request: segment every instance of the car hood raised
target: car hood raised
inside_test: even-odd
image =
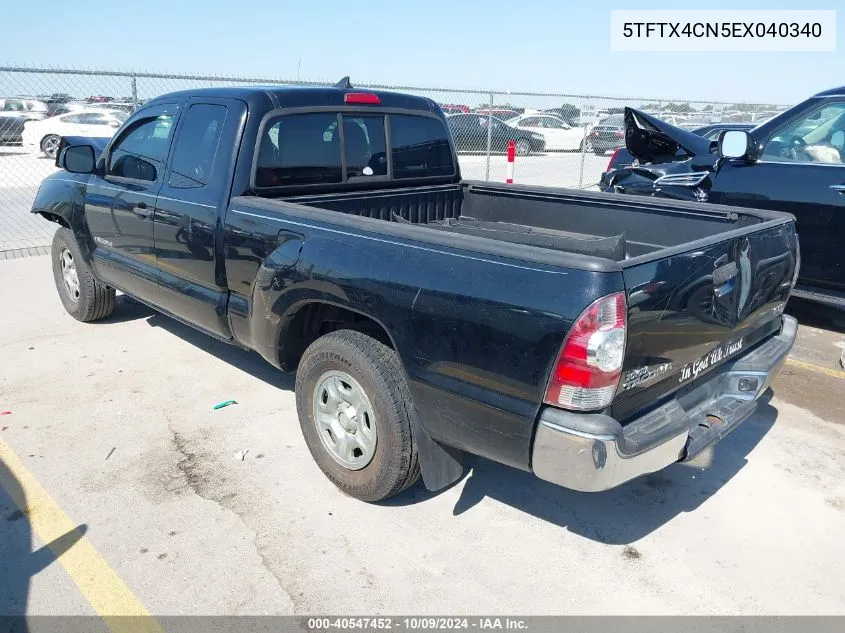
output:
[[[655,163],[670,162],[693,156],[710,156],[711,141],[686,130],[669,124],[655,117],[638,110],[626,107],[624,113],[626,149],[641,163]],[[682,152],[685,156],[679,156]]]

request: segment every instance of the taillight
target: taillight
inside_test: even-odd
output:
[[[613,132],[615,133],[613,134],[614,138],[624,138],[624,132],[618,130]]]
[[[357,92],[351,92],[344,95],[344,101],[348,104],[361,104],[380,105],[380,99],[378,94]]]
[[[548,405],[577,410],[598,410],[610,405],[614,398],[622,368],[626,341],[626,302],[624,292],[609,295],[594,302],[581,314],[567,335],[550,377],[544,400]]]
[[[613,153],[605,171],[610,171],[615,160],[621,148],[617,148]]]

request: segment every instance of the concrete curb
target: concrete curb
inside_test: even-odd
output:
[[[0,261],[23,258],[33,256],[39,256],[48,255],[50,251],[50,246],[39,246],[37,247],[32,247],[0,251]]]

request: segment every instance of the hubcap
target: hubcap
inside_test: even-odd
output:
[[[372,459],[376,449],[377,437],[373,407],[363,388],[352,376],[345,372],[337,370],[332,370],[322,375],[317,381],[313,396],[313,418],[322,443],[334,460],[346,468],[352,470],[359,470],[367,466]]]
[[[60,141],[59,137],[52,135],[44,139],[42,148],[45,154],[50,157],[55,157]]]
[[[72,253],[66,248],[61,251],[60,257],[62,276],[70,298],[74,302],[79,301],[79,284],[78,275]]]

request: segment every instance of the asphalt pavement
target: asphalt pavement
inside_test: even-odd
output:
[[[693,463],[676,465],[603,494],[574,493],[538,480],[531,475],[478,458],[462,481],[435,495],[418,486],[383,504],[366,504],[344,496],[317,470],[300,435],[290,375],[278,372],[254,354],[220,343],[123,297],[111,319],[83,325],[65,314],[54,289],[48,257],[31,257],[0,263],[0,355],[0,437],[0,613],[51,614],[482,614],[845,614],[845,547],[845,419],[842,413],[845,373],[836,368],[845,333],[822,325],[802,326],[799,343],[776,387],[752,419]],[[215,411],[212,405],[232,398],[238,403]]]

